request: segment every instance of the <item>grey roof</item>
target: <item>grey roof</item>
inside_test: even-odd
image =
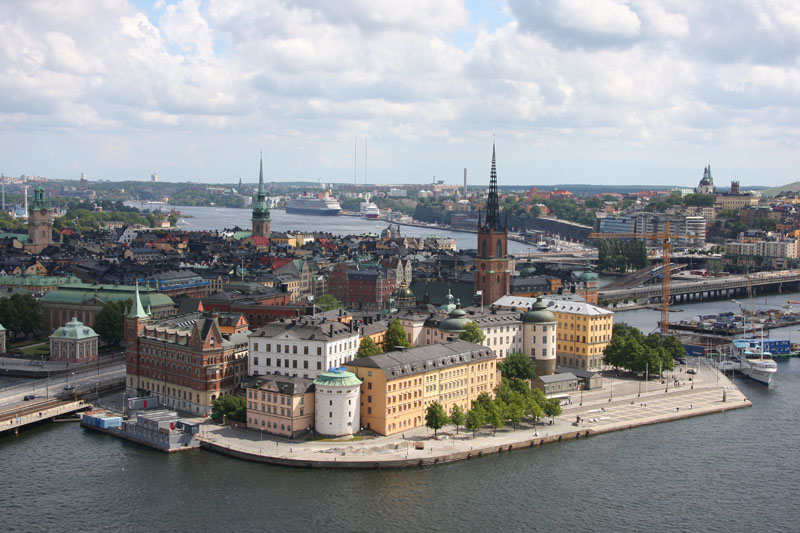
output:
[[[548,375],[538,376],[537,379],[541,380],[544,384],[563,382],[578,379],[575,375],[569,372],[563,373]]]
[[[346,337],[358,334],[357,330],[351,328],[349,324],[324,319],[316,319],[312,317],[305,316],[295,319],[282,319],[267,324],[255,331],[252,335],[258,337],[267,337],[271,338],[276,337],[282,334],[291,332],[297,338],[303,340],[329,340]]]
[[[458,365],[480,360],[493,360],[497,358],[490,348],[461,340],[456,340],[449,342],[424,346],[400,351],[396,351],[357,359],[347,364],[346,367],[380,368],[384,371],[387,379],[393,379]]]
[[[559,367],[556,373],[570,373],[581,379],[586,379],[591,378],[595,376],[600,375],[598,372],[590,371],[576,368],[568,367]]]
[[[303,394],[314,390],[314,380],[306,378],[277,375],[271,375],[267,376],[261,376],[254,378],[248,388],[256,388],[265,391],[278,392],[276,393],[291,395]]]

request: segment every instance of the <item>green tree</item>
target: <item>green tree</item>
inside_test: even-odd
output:
[[[527,380],[532,379],[536,377],[535,363],[531,358],[523,354],[514,351],[498,364],[499,369],[503,378]]]
[[[242,397],[226,394],[212,401],[212,411],[214,417],[219,418],[225,416],[230,420],[241,422],[246,422],[246,400]]]
[[[8,298],[0,298],[0,323],[9,331],[9,338],[23,335],[26,337],[39,332],[41,328],[42,320],[39,301],[35,299],[29,294],[15,294]]]
[[[487,412],[487,422],[493,427],[493,436],[496,436],[496,432],[497,428],[502,427],[505,423],[505,419],[504,417],[506,409],[505,403],[501,400],[497,399],[491,403],[489,410]]]
[[[93,328],[100,337],[103,342],[108,345],[116,345],[122,340],[124,333],[124,318],[126,313],[130,308],[132,304],[131,300],[117,302],[109,301],[104,304],[103,308],[99,311],[95,317]]]
[[[459,426],[464,425],[466,421],[466,416],[462,408],[458,405],[454,404],[451,410],[450,417],[450,422],[456,426],[457,434],[459,431]]]
[[[369,336],[366,336],[361,339],[358,350],[356,356],[358,358],[370,356],[375,355],[382,353],[381,350]]]
[[[322,311],[329,311],[335,309],[343,308],[343,306],[337,298],[331,294],[324,294],[318,298],[315,303]]]
[[[472,437],[474,438],[476,432],[485,422],[485,410],[480,405],[476,405],[466,413],[465,426],[467,429],[472,431]]]
[[[562,409],[560,401],[558,398],[552,398],[548,399],[543,407],[545,415],[550,416],[554,422],[555,416],[560,416],[562,413]]]
[[[388,326],[384,341],[384,350],[388,352],[393,351],[399,346],[407,348],[411,347],[411,343],[407,339],[405,331],[402,325],[398,319],[393,319]]]
[[[425,418],[426,426],[429,428],[434,429],[435,434],[434,435],[436,439],[438,429],[440,429],[450,421],[443,407],[438,401],[434,401],[426,410]]]
[[[459,339],[477,344],[482,343],[485,338],[485,335],[476,322],[471,321],[464,325],[464,331],[460,332]]]
[[[486,392],[481,392],[478,396],[472,403],[472,409],[479,405],[487,413],[493,401],[490,395]]]
[[[525,407],[525,397],[516,392],[515,391],[513,401],[507,404],[507,408],[505,416],[512,424],[514,431],[524,415]]]

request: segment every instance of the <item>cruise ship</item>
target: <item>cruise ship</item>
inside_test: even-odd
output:
[[[380,215],[379,209],[375,203],[369,202],[362,202],[360,205],[360,212],[362,216],[366,219],[378,219]]]
[[[765,385],[769,386],[775,373],[777,372],[777,363],[772,359],[771,354],[763,349],[763,341],[756,339],[738,339],[733,341],[731,349],[734,362],[738,362],[738,368],[732,367],[728,367],[739,371],[748,377]]]
[[[293,214],[301,214],[330,216],[337,215],[341,211],[341,207],[337,200],[326,193],[319,196],[315,195],[302,195],[287,202],[285,207],[286,213]]]

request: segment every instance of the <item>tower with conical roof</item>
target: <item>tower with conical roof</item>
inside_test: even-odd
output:
[[[259,183],[254,205],[252,211],[252,235],[268,237],[270,234],[270,214],[268,205],[266,201],[266,195],[263,178],[263,157],[261,157],[260,162]]]
[[[139,338],[143,331],[146,323],[149,321],[149,315],[142,304],[137,281],[135,288],[134,300],[129,310],[124,319],[124,336],[123,340],[124,344],[126,361],[126,389],[129,395],[136,396],[139,394],[139,389],[143,389],[140,382],[141,375],[140,368],[140,359]]]
[[[52,233],[54,213],[45,199],[45,191],[40,183],[34,190],[34,201],[30,205],[28,211],[28,222],[29,244],[25,247],[34,254],[38,254],[45,248],[53,244]]]
[[[507,224],[501,224],[499,210],[499,198],[497,188],[496,155],[495,147],[493,143],[489,193],[486,206],[485,220],[481,220],[480,213],[478,224],[478,251],[474,281],[474,288],[476,292],[481,292],[483,302],[488,305],[509,293],[510,279],[510,272],[507,254],[508,231]]]

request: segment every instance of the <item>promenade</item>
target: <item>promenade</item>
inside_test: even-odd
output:
[[[433,465],[463,460],[576,438],[583,438],[613,431],[714,413],[750,406],[750,402],[730,380],[702,361],[698,365],[693,388],[685,383],[677,388],[670,387],[665,393],[665,385],[654,383],[648,384],[655,390],[639,393],[637,381],[618,381],[618,392],[611,398],[609,389],[584,393],[582,405],[575,403],[564,407],[563,414],[553,421],[546,419],[535,424],[523,423],[515,430],[508,426],[497,430],[496,436],[491,428],[485,427],[473,438],[471,432],[462,429],[457,434],[454,426],[447,426],[438,432],[439,440],[433,440],[433,430],[422,427],[391,436],[360,440],[342,439],[323,441],[290,441],[252,430],[231,428],[208,423],[202,427],[200,440],[203,448],[246,460],[297,467],[342,468],[396,468]],[[422,442],[422,450],[415,447],[415,442]]]

